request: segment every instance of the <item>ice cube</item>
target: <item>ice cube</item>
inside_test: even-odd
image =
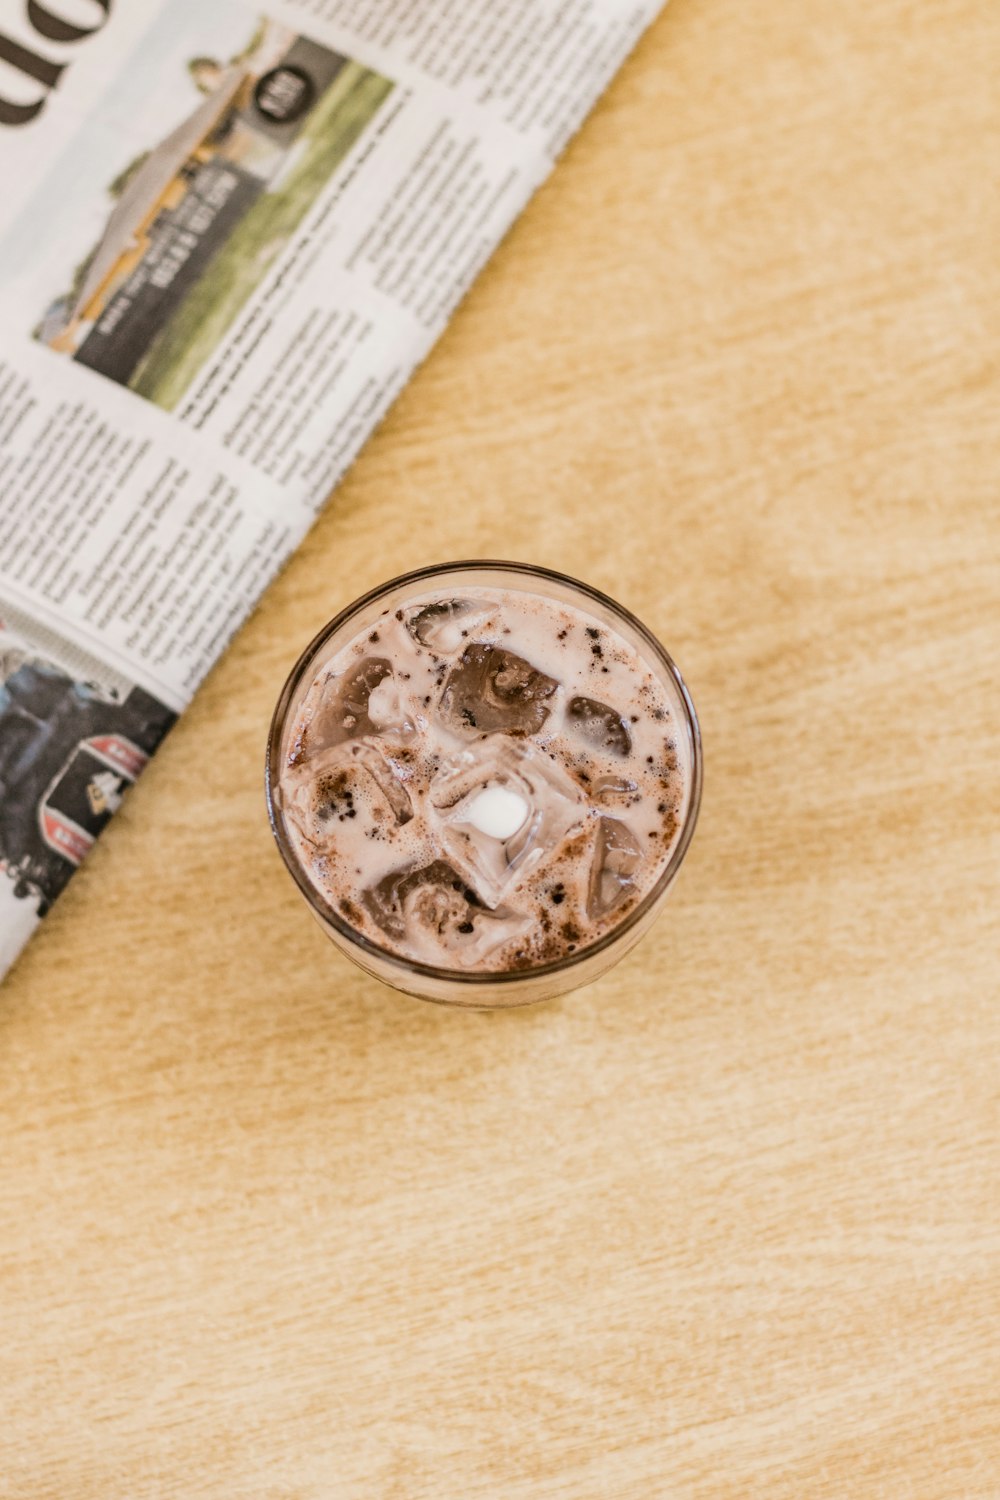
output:
[[[385,680],[392,678],[392,667],[386,658],[371,657],[363,660],[340,679],[329,678],[319,687],[319,701],[288,758],[291,765],[317,756],[331,747],[348,739],[372,734],[378,727],[369,717],[368,708],[371,695]]]
[[[286,777],[284,797],[285,812],[309,843],[320,849],[336,841],[333,824],[360,817],[384,827],[401,826],[413,817],[413,808],[408,791],[381,754],[376,744],[364,741],[352,741],[331,748],[300,766],[290,782]]]
[[[569,727],[595,747],[619,755],[628,755],[631,750],[631,736],[623,716],[614,708],[597,700],[584,696],[575,696],[569,702],[566,716]]]
[[[336,767],[316,773],[311,766],[308,770],[300,768],[297,774],[285,778],[282,785],[283,808],[285,816],[295,825],[304,841],[317,849],[322,849],[332,838],[331,824],[351,811],[353,803],[353,795],[348,774],[342,767]]]
[[[441,709],[446,721],[459,730],[479,733],[501,731],[511,735],[528,735],[540,731],[551,709],[548,702],[559,686],[557,680],[547,675],[522,658],[498,646],[478,642],[469,644],[447,677],[441,701]]]
[[[375,785],[394,815],[397,825],[403,825],[413,817],[413,807],[409,793],[391,765],[386,761],[375,746],[369,743],[361,742],[351,745],[349,752]]]
[[[629,797],[637,792],[637,784],[633,779],[623,776],[605,775],[598,778],[593,782],[592,791],[595,798],[607,802],[619,797]]]
[[[475,891],[467,884],[457,870],[445,860],[437,859],[424,866],[407,866],[389,874],[362,894],[362,901],[373,920],[388,937],[421,960],[444,967],[477,967],[503,943],[525,937],[531,926],[531,919],[510,910],[487,911]]]
[[[474,886],[487,906],[495,909],[510,890],[553,853],[569,832],[587,817],[587,803],[579,787],[558,764],[531,744],[497,735],[481,741],[447,761],[432,782],[429,795],[431,811],[442,846],[461,875]],[[505,827],[490,833],[488,820],[482,818],[483,799],[493,793],[506,793],[505,804],[513,807],[515,801],[525,810],[509,833]]]
[[[633,887],[633,877],[642,859],[641,846],[630,828],[619,819],[603,815],[599,820],[588,892],[588,914],[593,919],[605,917],[613,910]]]
[[[362,900],[373,920],[394,942],[404,940],[407,928],[407,903],[417,891],[426,892],[416,908],[421,922],[433,924],[441,932],[447,924],[455,927],[468,920],[472,909],[482,904],[476,894],[446,861],[438,859],[424,866],[407,866],[390,873],[362,893]]]
[[[446,599],[427,604],[413,611],[406,620],[407,629],[419,643],[443,654],[451,654],[460,648],[464,639],[484,629],[497,617],[497,607],[492,604],[462,599]]]

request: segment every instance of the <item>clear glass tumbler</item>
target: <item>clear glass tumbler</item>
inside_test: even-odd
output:
[[[428,1000],[473,1008],[511,1007],[550,998],[591,982],[617,962],[639,941],[656,917],[680,869],[695,828],[702,787],[702,753],[699,726],[691,697],[673,660],[646,627],[616,601],[581,582],[545,568],[504,561],[470,560],[430,566],[394,578],[356,600],[332,619],[306,647],[285,684],[275,708],[267,744],[266,795],[271,826],[281,855],[313,914],[335,945],[363,970],[396,989]],[[611,628],[631,644],[665,690],[688,769],[679,832],[669,860],[655,885],[616,927],[578,951],[533,969],[504,972],[471,972],[437,967],[411,960],[377,944],[352,927],[321,895],[298,859],[283,816],[280,779],[304,696],[328,661],[353,637],[379,620],[385,610],[395,611],[413,598],[440,589],[442,594],[461,593],[463,586],[521,591],[575,607]]]

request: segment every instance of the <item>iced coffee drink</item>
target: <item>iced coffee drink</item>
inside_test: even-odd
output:
[[[689,698],[669,658],[642,627],[611,601],[567,578],[515,565],[466,563],[401,578],[351,607],[314,642],[289,681],[273,726],[268,769],[272,821],[284,856],[319,918],[359,963],[400,988],[473,1004],[517,1003],[584,983],[632,945],[675,871],[693,828],[701,779],[697,727]]]

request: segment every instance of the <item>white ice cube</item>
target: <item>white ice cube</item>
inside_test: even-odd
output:
[[[587,803],[580,788],[560,766],[532,744],[499,734],[481,739],[445,762],[431,784],[429,803],[446,856],[488,907],[496,909],[509,891],[551,855],[570,831],[587,819]]]

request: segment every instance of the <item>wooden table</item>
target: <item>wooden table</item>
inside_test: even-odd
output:
[[[997,636],[1000,349],[1000,8],[988,2],[674,0],[482,278],[303,548],[242,633],[0,994],[2,1297],[0,1495],[25,1500],[495,1500],[694,1497],[930,1499],[1000,1495]],[[310,921],[270,842],[261,793],[262,745],[272,702],[299,645],[347,599],[399,568],[463,555],[512,555],[568,570],[621,597],[661,635],[685,670],[702,714],[708,769],[701,825],[676,894],[651,936],[610,976],[578,995],[522,1013],[455,1014],[390,993],[340,960]]]

